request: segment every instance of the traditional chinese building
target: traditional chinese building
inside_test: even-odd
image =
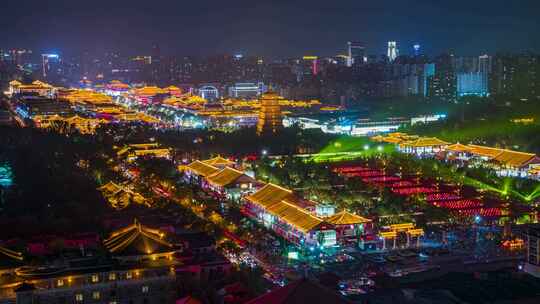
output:
[[[339,243],[345,243],[350,242],[365,241],[366,235],[371,235],[373,228],[373,224],[371,220],[349,212],[344,210],[330,217],[323,219],[328,223],[333,225],[336,232],[336,237]]]
[[[244,203],[243,213],[259,221],[263,224],[290,241],[300,245],[331,246],[336,245],[336,233],[334,227],[305,209],[300,207],[301,200],[289,190],[273,184],[268,184],[251,195],[247,196]]]
[[[206,177],[208,187],[229,199],[236,200],[240,199],[241,196],[246,193],[253,192],[259,183],[254,179],[243,172],[230,167],[226,167],[221,170],[213,174]]]
[[[132,161],[142,156],[150,156],[162,158],[171,158],[171,152],[169,148],[163,148],[157,143],[146,143],[142,144],[129,144],[125,146],[117,151],[117,157],[125,157],[128,161]]]
[[[260,100],[260,107],[258,120],[257,127],[257,132],[259,135],[264,134],[269,134],[275,133],[279,131],[283,128],[283,119],[280,104],[281,97],[275,93],[271,92],[266,92],[268,93],[263,94]]]
[[[444,150],[450,143],[441,140],[437,138],[422,137],[414,140],[401,142],[398,146],[400,151],[407,153],[415,154],[419,155],[423,155],[425,154],[430,155],[438,153]]]
[[[196,184],[198,184],[202,186],[206,184],[206,180],[205,178],[220,171],[220,169],[211,165],[210,165],[198,160],[197,160],[185,166],[179,166],[179,170],[184,172],[184,179],[189,182]]]

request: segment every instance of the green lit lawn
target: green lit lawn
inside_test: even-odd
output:
[[[362,157],[371,157],[380,154],[388,154],[392,153],[396,150],[393,145],[374,143],[366,137],[361,137],[343,136],[331,142],[318,153],[312,156],[310,160],[317,162],[330,162],[350,160],[356,159]]]

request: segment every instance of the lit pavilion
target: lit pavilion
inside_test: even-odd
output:
[[[280,104],[280,102],[283,98],[273,92],[267,92],[261,96],[260,102],[261,106],[259,112],[257,127],[257,132],[259,135],[264,134],[269,134],[276,133],[283,128],[283,119]]]
[[[341,241],[345,241],[348,239],[361,238],[359,237],[366,235],[367,230],[372,230],[372,222],[371,220],[349,212],[344,210],[332,216],[324,219],[326,222],[333,225],[335,227],[337,239]]]
[[[305,209],[300,207],[301,200],[289,190],[273,184],[268,184],[256,192],[246,197],[243,209],[244,213],[253,218],[259,221],[293,243],[300,244],[322,246],[332,246],[336,244],[336,233],[332,226],[319,217],[315,216]]]
[[[178,251],[178,248],[166,240],[166,234],[160,230],[148,228],[135,220],[133,224],[129,226],[114,232],[108,238],[103,241],[104,246],[114,257],[122,261],[154,261],[166,259],[172,261],[174,253]]]

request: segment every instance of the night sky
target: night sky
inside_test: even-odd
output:
[[[157,43],[164,54],[203,55],[223,53],[238,53],[276,57],[289,57],[307,54],[328,55],[343,53],[347,41],[364,41],[370,54],[383,54],[387,40],[396,40],[402,53],[409,53],[413,43],[420,43],[426,53],[433,55],[449,49],[460,55],[475,55],[488,52],[540,50],[540,0],[534,0],[341,0],[279,0],[221,1],[199,0],[195,1],[177,0],[84,0],[22,0],[16,1],[11,0],[0,3],[0,48],[30,47],[43,52],[75,53],[84,50],[94,51],[117,50],[134,54],[149,53],[152,45]]]

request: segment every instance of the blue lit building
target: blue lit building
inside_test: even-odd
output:
[[[247,99],[250,98],[254,98],[263,93],[264,91],[264,84],[262,83],[235,83],[233,86],[229,87],[229,96],[235,98],[243,98]]]
[[[458,96],[480,96],[484,97],[489,95],[488,84],[488,78],[486,73],[471,72],[469,73],[458,73],[457,78],[457,92]]]
[[[201,87],[198,91],[200,96],[205,99],[209,101],[214,101],[218,99],[219,99],[219,93],[218,89],[214,86],[210,85],[208,85]]]

